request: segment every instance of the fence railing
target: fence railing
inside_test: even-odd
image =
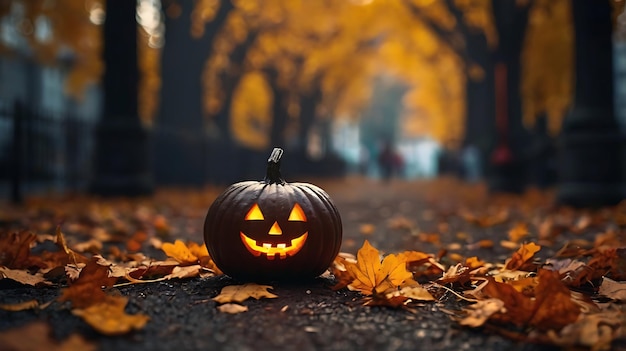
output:
[[[56,114],[16,102],[11,105],[0,105],[0,197],[17,203],[21,202],[25,194],[48,192],[57,192],[78,191],[84,189],[90,177],[94,123],[71,114]]]

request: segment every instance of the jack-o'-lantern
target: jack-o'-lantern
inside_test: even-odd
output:
[[[280,161],[283,150],[275,147],[268,161],[266,177],[261,181],[247,181],[234,184],[227,188],[214,202],[209,209],[204,223],[204,237],[208,250],[216,265],[225,273],[235,278],[247,280],[290,280],[311,278],[319,275],[325,271],[339,252],[342,236],[341,216],[327,193],[317,186],[306,183],[286,183],[282,178],[280,172]]]

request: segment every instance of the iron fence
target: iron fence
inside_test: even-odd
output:
[[[14,202],[21,202],[24,195],[33,193],[78,191],[83,190],[90,178],[91,165],[90,160],[93,147],[93,137],[94,122],[80,118],[72,114],[56,114],[16,102],[11,105],[0,104],[0,198],[9,199]]]

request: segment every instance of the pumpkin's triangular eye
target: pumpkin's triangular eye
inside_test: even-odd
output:
[[[245,220],[264,220],[264,217],[258,205],[259,204],[254,204],[248,212],[245,217]]]
[[[291,221],[299,221],[306,222],[306,217],[302,209],[298,203],[296,203],[290,213],[288,220]]]

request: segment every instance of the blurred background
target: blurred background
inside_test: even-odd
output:
[[[262,178],[269,151],[277,145],[285,150],[283,172],[289,180],[356,175],[386,180],[393,178],[426,179],[446,175],[472,182],[486,182],[492,191],[520,192],[529,187],[557,188],[560,200],[576,205],[612,204],[624,198],[624,137],[626,130],[626,17],[623,0],[108,0],[0,0],[0,198],[19,203],[27,194],[82,192],[104,195],[145,195],[162,186],[201,187]]]

